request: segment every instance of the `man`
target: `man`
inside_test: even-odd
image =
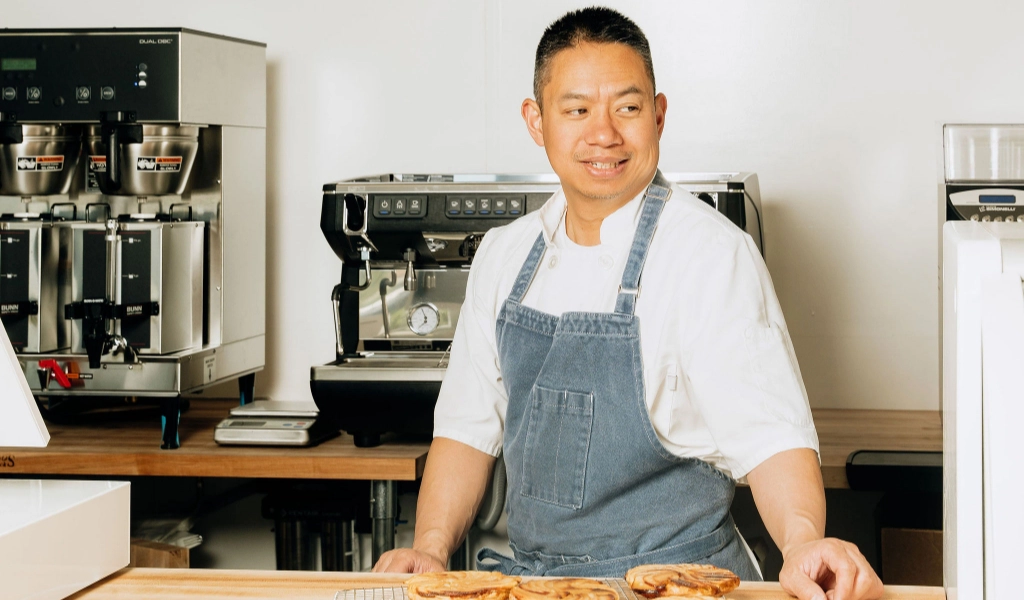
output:
[[[854,545],[824,537],[825,508],[815,432],[796,361],[767,271],[749,236],[690,194],[669,185],[657,170],[667,102],[656,90],[648,42],[635,23],[607,8],[590,8],[569,13],[547,28],[536,53],[534,100],[526,99],[521,110],[531,137],[544,149],[563,186],[541,209],[487,235],[478,251],[435,415],[435,433],[421,487],[413,548],[385,553],[373,570],[411,572],[441,570],[470,527],[500,452],[508,470],[507,515],[513,558],[485,550],[480,555],[505,572],[536,575],[619,576],[638,564],[700,562],[732,569],[744,579],[761,579],[729,515],[736,479],[747,479],[765,524],[784,555],[782,587],[801,598],[879,598],[882,584]]]

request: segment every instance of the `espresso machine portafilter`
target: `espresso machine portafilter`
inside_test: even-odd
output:
[[[1,30],[0,47],[0,313],[37,400],[52,414],[115,398],[160,400],[163,448],[178,448],[177,425],[185,395],[237,378],[241,403],[253,400],[255,373],[265,366],[265,45],[184,28],[99,30]]]

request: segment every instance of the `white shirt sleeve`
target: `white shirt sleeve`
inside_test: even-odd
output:
[[[468,279],[466,296],[457,325],[446,372],[435,408],[433,436],[452,439],[496,457],[502,449],[504,415],[508,400],[500,372],[496,345],[494,296],[496,283],[493,270],[486,267],[489,250],[493,245],[494,233],[488,233],[482,241]]]
[[[689,322],[699,324],[684,355],[689,359],[683,367],[689,378],[696,404],[727,467],[736,479],[741,480],[761,462],[782,451],[797,448],[811,448],[818,452],[818,441],[796,357],[776,295],[763,260],[748,235],[716,234],[712,242],[687,265],[686,273],[700,274],[700,280],[690,282],[704,290],[693,298],[698,318]]]

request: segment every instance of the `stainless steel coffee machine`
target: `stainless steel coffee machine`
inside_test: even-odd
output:
[[[266,80],[264,44],[184,29],[0,30],[0,258],[0,313],[36,396],[49,407],[85,405],[89,399],[160,397],[163,424],[162,448],[177,448],[181,396],[237,377],[243,404],[253,399],[254,374],[264,367],[265,301],[265,174]]]
[[[540,208],[560,186],[554,175],[409,175],[387,174],[325,184],[320,227],[331,247],[342,260],[342,281],[333,291],[337,361],[311,369],[311,389],[322,419],[330,419],[353,436],[357,446],[378,445],[382,433],[431,434],[433,410],[446,368],[447,356],[464,299],[469,270],[479,242],[487,231]],[[751,235],[759,248],[764,252],[759,187],[754,173],[670,174],[665,176],[718,210]]]

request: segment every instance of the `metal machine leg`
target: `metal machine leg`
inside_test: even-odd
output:
[[[238,380],[239,387],[240,405],[246,405],[254,401],[255,381],[255,373],[240,376]]]
[[[180,422],[181,408],[181,397],[177,396],[172,398],[167,398],[161,399],[160,406],[162,434],[161,449],[176,449],[180,447],[180,440],[178,428]]]
[[[324,520],[321,525],[320,541],[321,545],[321,571],[353,571],[353,554],[352,521],[346,521]]]
[[[295,519],[278,519],[275,524],[276,561],[278,570],[314,570],[315,566],[314,562],[315,558],[310,542],[310,534],[307,523],[303,520]]]
[[[395,544],[395,520],[397,511],[396,482],[391,481],[373,480],[371,486],[372,546],[371,550],[372,562],[375,564],[383,553],[394,548]]]

